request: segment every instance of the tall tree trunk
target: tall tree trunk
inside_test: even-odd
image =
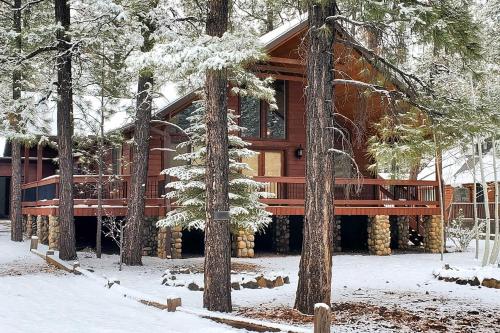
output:
[[[22,228],[22,222],[21,197],[22,193],[21,188],[22,177],[21,156],[21,144],[18,138],[11,139],[12,151],[12,160],[11,195],[10,215],[11,221],[11,241],[23,241]],[[21,54],[22,43],[21,36],[22,23],[20,9],[22,4],[20,0],[15,0],[13,10],[13,29],[18,34],[15,41],[17,51]],[[21,98],[21,85],[22,76],[19,68],[15,68],[12,75],[12,86],[13,100],[16,101]],[[10,117],[10,122],[13,128],[18,128],[19,114],[15,110]],[[25,164],[30,162],[25,160]]]
[[[102,246],[101,242],[102,236],[102,230],[103,208],[103,200],[104,164],[103,157],[105,153],[104,150],[104,99],[102,94],[101,97],[101,107],[100,124],[100,128],[98,144],[98,151],[99,155],[98,164],[98,182],[97,186],[98,196],[97,219],[96,238],[96,257],[101,259]]]
[[[473,165],[473,209],[474,227],[476,231],[475,234],[475,259],[479,259],[479,232],[480,234],[479,225],[478,215],[477,194],[477,188],[476,165],[477,167],[476,158],[476,149],[474,137],[473,135],[471,138],[472,145]]]
[[[133,145],[133,153],[129,202],[125,227],[123,235],[124,239],[123,244],[123,263],[130,265],[142,265],[142,235],[144,223],[145,201],[145,194],[147,183],[147,179],[149,160],[149,151],[150,125],[152,113],[152,91],[154,80],[154,75],[152,69],[148,68],[143,68],[139,74],[137,98]],[[151,34],[156,29],[150,20],[145,17],[141,17],[143,25],[142,35],[144,39],[141,49],[142,52],[147,52],[151,50],[154,44]],[[155,1],[150,1],[145,3],[146,6],[153,6],[158,3]]]
[[[204,307],[212,311],[228,312],[232,311],[230,278],[230,257],[231,253],[230,226],[230,220],[215,220],[215,212],[229,211],[228,184],[229,161],[228,152],[227,107],[228,100],[227,91],[227,75],[225,70],[211,70],[206,73],[205,89],[206,99],[206,109],[205,122],[207,129],[207,136],[206,143],[207,147],[206,182],[206,212],[205,245],[204,280],[205,285],[203,301]],[[228,0],[210,0],[208,4],[208,13],[206,25],[206,33],[211,36],[222,36],[227,29],[228,23]]]
[[[59,252],[59,257],[64,260],[72,260],[76,258],[74,219],[73,180],[73,155],[72,151],[73,119],[72,64],[71,38],[68,33],[70,26],[70,8],[67,0],[55,0],[55,19],[62,27],[56,31],[57,45],[57,55],[56,59],[58,87],[57,116],[57,124],[58,146],[60,178],[59,187],[59,221],[60,229]]]
[[[494,208],[495,230],[495,238],[493,248],[491,254],[490,260],[489,264],[494,264],[497,260],[499,255],[500,249],[500,218],[499,205],[500,195],[499,190],[500,190],[498,182],[499,182],[497,170],[496,153],[497,146],[495,137],[496,133],[495,132],[492,141],[492,155],[494,182]]]
[[[128,265],[142,265],[142,234],[144,222],[145,200],[145,195],[148,169],[149,153],[150,126],[152,107],[152,98],[151,91],[153,84],[153,73],[146,69],[141,71],[138,84],[138,92],[136,110],[136,117],[134,131],[132,168],[129,201],[124,239],[123,262]]]
[[[334,148],[333,115],[334,96],[333,79],[333,59],[334,27],[324,27],[326,17],[335,15],[336,1],[310,1],[308,13],[309,28],[308,37],[306,102],[307,125],[306,130],[306,167],[305,210],[303,236],[303,244],[299,270],[299,279],[294,307],[303,313],[313,314],[315,303],[323,303],[330,304],[331,294],[332,259],[333,235],[332,222],[334,218],[334,179],[333,154],[330,150]]]
[[[483,158],[483,152],[482,145],[483,141],[480,137],[478,140],[478,157],[479,161],[481,182],[483,190],[483,196],[484,200],[483,205],[484,205],[486,225],[485,238],[485,244],[483,257],[482,262],[482,266],[486,266],[488,262],[490,254],[490,246],[491,224],[489,204],[488,189],[488,185],[486,181],[485,174],[485,170]]]

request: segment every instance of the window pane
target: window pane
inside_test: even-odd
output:
[[[240,99],[240,126],[245,128],[242,132],[242,137],[260,138],[260,100],[250,97],[245,97],[241,96]]]
[[[177,114],[171,118],[170,122],[176,125],[185,130],[189,125],[189,120],[187,119],[195,109],[195,105],[191,105]],[[176,134],[181,132],[177,129],[175,129]]]
[[[246,157],[242,158],[242,162],[248,164],[248,166],[253,170],[243,170],[242,173],[248,176],[255,177],[253,176],[258,176],[259,164],[259,155],[255,154],[257,155],[255,155],[251,157]]]
[[[282,153],[280,152],[271,152],[267,151],[264,153],[265,161],[265,167],[264,176],[281,176],[282,170]]]
[[[267,117],[267,137],[275,139],[286,139],[286,104],[285,85],[284,81],[277,81],[274,83],[275,93],[278,110],[268,110]]]

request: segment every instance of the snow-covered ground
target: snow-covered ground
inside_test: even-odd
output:
[[[334,327],[336,332],[357,332],[361,331],[386,332],[442,331],[453,332],[500,332],[500,290],[457,284],[436,280],[431,273],[448,262],[451,266],[473,267],[478,265],[472,247],[467,253],[446,253],[444,263],[439,260],[439,255],[419,253],[395,254],[385,257],[349,254],[335,255],[333,259],[333,291]],[[0,332],[28,332],[33,327],[39,327],[46,331],[80,332],[83,326],[85,332],[109,332],[128,331],[167,332],[197,332],[201,326],[207,332],[223,332],[231,328],[180,313],[172,314],[139,304],[118,295],[89,279],[54,271],[46,266],[42,260],[28,253],[28,243],[18,244],[8,241],[8,233],[4,230],[0,235]],[[93,270],[96,275],[120,279],[121,285],[163,302],[172,294],[182,298],[183,306],[201,308],[203,291],[189,291],[186,287],[162,286],[162,276],[166,269],[173,271],[178,281],[187,283],[194,281],[203,286],[203,258],[172,260],[144,257],[142,267],[124,267],[123,271],[118,272],[118,255],[103,255],[103,259],[96,259],[93,253],[79,252],[81,267]],[[267,256],[253,259],[233,259],[233,280],[260,274],[279,273],[290,277],[290,283],[274,289],[243,289],[232,291],[232,299],[235,310],[240,315],[310,326],[310,320],[291,311],[296,291],[299,256]],[[188,267],[192,274],[174,272]]]
[[[0,332],[5,333],[58,332],[92,333],[133,332],[196,332],[213,333],[243,331],[233,329],[196,316],[178,312],[170,313],[146,306],[126,298],[91,279],[85,277],[62,273],[51,268],[40,258],[29,252],[29,242],[17,243],[11,242],[6,222],[0,222]]]

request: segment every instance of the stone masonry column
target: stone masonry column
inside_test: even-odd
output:
[[[341,242],[341,216],[335,216],[335,218],[333,226],[333,251],[336,252],[340,252],[342,251]]]
[[[167,246],[170,246],[170,242],[167,243],[169,233],[167,228],[165,227],[161,227],[158,229],[158,233],[157,240],[158,241],[157,248],[157,256],[162,259],[166,259],[168,254],[167,250]]]
[[[37,221],[36,216],[28,214],[26,220],[26,235],[29,239],[31,236],[35,236],[37,233]]]
[[[390,224],[388,215],[377,215],[375,216],[369,217],[368,230],[368,246],[370,254],[381,255],[391,255],[390,240]]]
[[[36,226],[37,232],[36,234],[41,244],[48,245],[49,225],[47,216],[39,215],[36,218],[37,228]]]
[[[433,253],[440,253],[442,245],[443,245],[443,241],[441,237],[441,216],[437,215],[431,216],[424,216],[424,231],[425,229],[424,238],[424,248],[426,252]]]
[[[409,234],[409,216],[397,216],[397,237],[398,249],[403,250],[407,250],[408,248]]]
[[[171,258],[174,259],[181,259],[182,257],[182,229],[180,226],[176,226],[171,228]]]
[[[166,259],[170,257],[172,259],[182,259],[182,227],[158,227],[157,244],[157,255],[159,258]]]
[[[276,252],[281,254],[285,254],[289,253],[290,249],[289,245],[290,235],[290,221],[289,216],[276,216],[275,221],[276,221],[275,230]]]
[[[22,215],[22,231],[23,235],[26,235],[26,237],[30,237],[28,233],[29,229],[28,227],[29,219],[29,215]]]
[[[158,238],[158,233],[156,225],[158,218],[147,217],[149,218],[145,218],[144,224],[142,241],[143,251],[142,256],[151,256],[157,253],[157,247],[158,243],[157,236]]]
[[[254,257],[254,248],[255,242],[254,244],[255,238],[253,232],[248,230],[239,230],[237,234],[233,235],[233,253],[236,257],[241,258],[250,258]]]
[[[49,216],[48,219],[49,230],[48,231],[48,241],[49,249],[52,250],[58,250],[59,248],[59,240],[60,232],[59,221],[57,216]]]

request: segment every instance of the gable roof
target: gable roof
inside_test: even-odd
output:
[[[261,36],[259,39],[263,46],[264,50],[268,53],[276,49],[298,35],[304,32],[308,28],[307,13],[300,16]],[[398,78],[398,73],[390,67],[379,61],[376,55],[370,52],[370,50],[362,46],[360,42],[355,39],[352,35],[339,24],[336,24],[336,29],[346,40],[351,42],[350,46],[374,68],[385,76],[398,90],[408,92],[408,87],[404,81]],[[153,116],[160,119],[165,117],[172,112],[180,111],[179,109],[196,99],[196,91],[190,91],[157,111]],[[134,127],[134,124],[128,124],[120,129],[123,130],[129,130]]]

